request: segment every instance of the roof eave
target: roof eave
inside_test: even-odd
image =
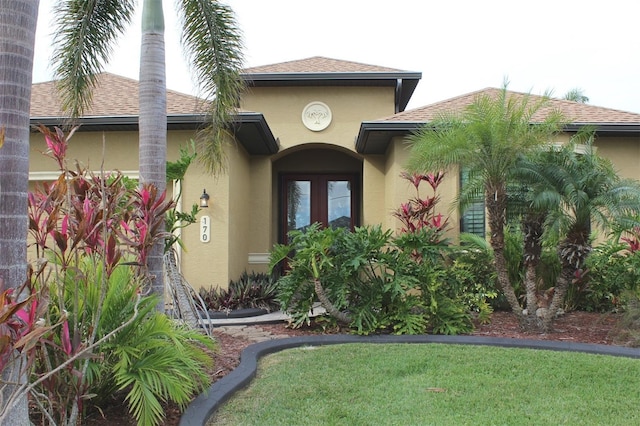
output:
[[[361,123],[360,129],[355,142],[355,146],[358,153],[365,154],[385,154],[389,145],[394,137],[403,137],[412,134],[418,129],[428,123],[427,121],[375,121]],[[570,133],[575,133],[588,126],[593,126],[598,135],[633,136],[640,136],[640,123],[574,123],[564,126],[563,131]]]
[[[422,76],[422,72],[294,72],[290,73],[245,73],[240,76],[249,84],[256,82],[289,82],[298,81],[303,82],[328,80],[329,81],[337,81],[341,80],[346,81],[359,80],[357,81],[378,80],[387,80],[394,81],[398,79],[409,80],[420,80]]]
[[[415,122],[384,122],[376,121],[374,122],[362,122],[360,128],[355,144],[356,151],[361,154],[374,154],[381,155],[385,154],[391,141],[395,137],[402,137],[411,134],[425,123]]]
[[[598,123],[594,122],[592,123],[572,123],[565,126],[563,131],[574,133],[572,132],[577,132],[585,127],[593,127],[598,135],[633,136],[640,136],[640,123]]]
[[[271,155],[276,154],[279,150],[279,144],[277,139],[275,138],[262,113],[244,112],[236,115],[234,122],[234,135],[251,155]]]
[[[233,115],[233,134],[250,155],[268,155],[277,153],[280,148],[263,115],[259,113],[243,112]],[[83,117],[76,120],[80,127],[77,131],[138,131],[138,116],[97,116],[93,117]],[[204,128],[206,115],[202,114],[167,115],[167,130],[198,130]],[[59,126],[63,125],[64,119],[59,117],[31,117],[30,122],[32,129],[41,124],[48,127]]]
[[[293,73],[250,73],[240,74],[248,86],[259,87],[298,86],[315,84],[320,85],[329,85],[380,86],[390,86],[395,87],[395,108],[396,112],[404,111],[416,88],[422,76],[422,72],[297,72]]]

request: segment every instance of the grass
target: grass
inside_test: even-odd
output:
[[[594,425],[598,424],[619,425],[640,424],[640,360],[578,353],[492,347],[431,344],[346,344],[340,345],[286,350],[263,358],[260,362],[257,377],[248,388],[238,393],[219,410],[208,424],[225,425],[515,425],[547,424]]]

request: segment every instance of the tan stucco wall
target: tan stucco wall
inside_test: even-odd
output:
[[[362,121],[374,120],[392,115],[394,111],[394,88],[342,87],[293,87],[291,88],[252,88],[243,99],[241,107],[246,110],[263,113],[275,137],[279,139],[281,153],[297,145],[312,143],[326,143],[338,145],[352,151],[355,151],[354,142]],[[332,114],[332,122],[326,129],[318,132],[311,131],[304,126],[302,120],[302,112],[305,106],[314,101],[324,102],[330,109]]]
[[[111,170],[117,169],[122,170],[138,171],[138,147],[139,141],[137,132],[93,132],[77,131],[68,142],[67,159],[73,168],[73,161],[78,161],[89,169],[95,171],[100,170],[102,161],[104,160],[104,170]],[[57,165],[54,160],[41,154],[47,149],[43,136],[39,133],[32,133],[30,141],[30,172],[38,172],[57,171]],[[194,133],[189,131],[172,131],[167,134],[167,159],[176,160],[179,156],[179,148],[186,143],[189,139],[194,137]]]
[[[640,180],[640,138],[626,137],[598,137],[595,141],[595,145],[598,149],[597,153],[612,161],[616,170],[621,177]]]
[[[394,114],[394,93],[393,88],[341,87],[254,88],[245,97],[242,108],[263,113],[281,148],[275,156],[249,156],[240,145],[231,144],[227,147],[228,165],[227,172],[213,178],[197,163],[191,166],[183,184],[182,209],[189,210],[192,203],[197,203],[204,188],[211,196],[210,207],[199,214],[199,218],[206,214],[211,220],[211,240],[207,243],[200,242],[200,224],[196,223],[183,231],[182,236],[187,251],[181,253],[183,274],[195,288],[217,286],[225,287],[244,271],[265,272],[269,251],[278,240],[279,218],[279,178],[282,173],[352,173],[361,176],[361,209],[358,213],[361,226],[380,224],[389,229],[398,230],[400,225],[391,213],[415,195],[414,186],[399,177],[410,154],[406,140],[399,138],[393,140],[385,155],[362,155],[356,152],[354,142],[362,122],[379,119]],[[640,180],[640,138],[602,137],[596,140],[599,154],[612,160],[622,176]],[[138,132],[109,132],[105,134],[104,168],[138,172]],[[79,132],[70,141],[68,159],[77,159],[93,170],[99,170],[102,162],[103,132]],[[458,170],[449,170],[439,190],[440,200],[438,211],[449,218],[448,237],[458,237],[459,215],[452,206],[459,187]],[[315,133],[304,126],[301,117],[303,108],[312,101],[322,101],[332,109],[332,123],[324,130]],[[31,139],[31,172],[56,172],[56,162],[41,155],[46,149],[42,136],[34,133]],[[178,159],[179,147],[195,135],[189,131],[171,131],[168,135],[168,159]],[[425,182],[421,187],[421,196],[431,195],[431,188]],[[558,141],[568,141],[568,135],[560,135]]]
[[[226,151],[228,165],[225,172],[216,177],[209,174],[198,164],[191,166],[184,181],[184,209],[188,210],[191,204],[198,201],[204,188],[210,196],[209,207],[201,211],[198,216],[199,221],[204,215],[210,218],[211,233],[209,242],[200,242],[200,222],[183,230],[183,240],[187,249],[182,254],[182,265],[184,277],[196,288],[227,287],[230,280],[238,279],[247,266],[247,258],[249,247],[251,218],[255,211],[251,207],[250,197],[251,191],[250,157],[240,145],[228,144]]]
[[[248,271],[267,272],[268,255],[276,239],[276,229],[273,225],[278,212],[274,212],[274,198],[272,194],[272,162],[270,157],[264,156],[251,157],[250,170],[249,207],[250,213],[249,218],[249,231],[248,251],[244,256],[251,256],[251,260],[247,264]]]
[[[386,227],[395,231],[400,230],[401,222],[390,214],[399,208],[401,204],[407,202],[417,196],[416,190],[412,183],[400,177],[410,156],[411,151],[404,138],[395,138],[388,148],[385,167],[386,178],[385,185],[387,196],[385,205],[387,214],[384,223]],[[459,213],[453,204],[459,188],[459,174],[457,168],[445,172],[445,177],[439,187],[436,195],[440,197],[434,214],[441,214],[449,220],[446,235],[450,238],[455,238],[459,233]],[[423,198],[434,196],[434,192],[428,183],[424,182],[419,187],[420,191],[419,195]]]

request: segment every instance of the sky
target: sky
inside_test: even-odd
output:
[[[550,90],[553,96],[561,97],[572,89],[581,89],[592,105],[640,113],[640,2],[636,0],[585,1],[581,0],[541,0],[534,2],[506,0],[324,0],[315,2],[295,0],[222,0],[232,7],[243,35],[245,66],[250,67],[320,56],[422,73],[422,78],[407,108],[412,109],[489,87],[501,87],[506,79],[510,90],[540,94]],[[174,0],[163,0],[166,24],[167,84],[169,89],[197,95],[179,43],[179,31]],[[139,73],[140,11],[115,48],[111,61],[104,69],[109,72],[136,79]],[[41,0],[34,68],[34,82],[49,81],[54,77],[48,65],[51,58],[52,0]]]

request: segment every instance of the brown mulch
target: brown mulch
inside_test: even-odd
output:
[[[472,335],[524,339],[535,339],[613,345],[626,345],[625,341],[619,341],[618,337],[617,328],[620,318],[620,314],[605,314],[581,312],[576,311],[568,313],[558,318],[555,323],[554,332],[545,334],[524,332],[520,329],[517,319],[513,314],[506,312],[493,312],[490,324],[479,325]],[[239,365],[241,351],[255,342],[246,339],[235,337],[219,332],[214,332],[220,348],[214,356],[215,367],[211,374],[214,382],[223,377]],[[103,426],[116,424],[127,426],[136,424],[126,413],[126,408],[122,406],[114,406],[104,412],[104,418],[95,418],[83,424],[94,426]],[[322,333],[322,331],[312,328],[294,329],[288,328],[285,323],[275,323],[256,326],[275,335],[299,336]],[[168,426],[178,425],[180,417],[180,410],[174,406],[167,406],[165,410],[167,417],[163,425]]]

